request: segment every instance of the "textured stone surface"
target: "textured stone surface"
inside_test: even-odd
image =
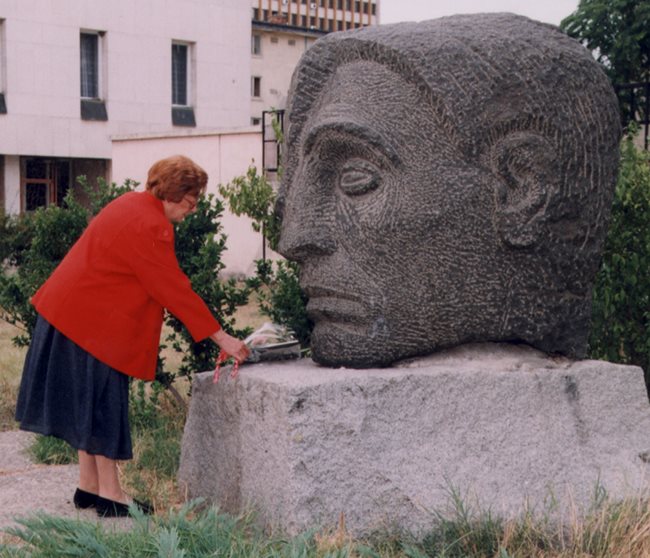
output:
[[[305,53],[293,77],[288,106],[283,180],[277,206],[283,217],[279,252],[301,264],[301,283],[309,298],[308,312],[316,324],[311,346],[317,363],[358,367],[383,366],[403,358],[475,341],[523,341],[547,352],[584,357],[590,313],[590,294],[608,221],[617,165],[620,128],[616,98],[608,79],[588,51],[554,27],[511,14],[478,14],[367,28],[324,36]]]
[[[209,373],[196,376],[183,442],[179,478],[188,498],[203,497],[234,513],[252,506],[264,521],[293,532],[320,525],[333,527],[343,511],[349,528],[356,534],[394,526],[416,531],[428,527],[434,512],[448,509],[450,487],[459,488],[468,501],[475,501],[501,515],[510,516],[520,512],[526,501],[539,511],[552,495],[566,504],[568,496],[579,506],[588,505],[599,481],[614,499],[645,490],[649,465],[639,456],[650,449],[650,412],[641,369],[595,361],[573,361],[563,358],[552,359],[533,349],[499,344],[480,344],[460,347],[401,364],[395,368],[361,370],[324,368],[309,361],[242,366],[238,382],[223,380],[214,386]]]

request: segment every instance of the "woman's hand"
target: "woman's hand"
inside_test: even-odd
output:
[[[228,355],[233,357],[239,362],[243,362],[250,354],[250,350],[244,342],[228,334],[222,329],[221,329],[209,337],[220,347],[220,349]]]

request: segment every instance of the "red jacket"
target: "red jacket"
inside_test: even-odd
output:
[[[100,361],[130,376],[147,380],[154,379],[158,348],[163,320],[163,308],[167,309],[184,323],[195,340],[202,340],[221,328],[204,302],[192,289],[189,280],[179,267],[174,250],[174,232],[171,223],[166,219],[161,201],[146,192],[132,192],[121,196],[106,206],[93,220],[54,272],[33,297],[32,301],[37,311],[53,326]]]

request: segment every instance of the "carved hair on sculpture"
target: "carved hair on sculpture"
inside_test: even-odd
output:
[[[295,72],[289,95],[284,174],[277,207],[283,218],[279,252],[300,264],[301,284],[309,298],[308,311],[315,324],[312,340],[313,359],[325,365],[358,367],[385,366],[399,360],[464,343],[481,341],[524,342],[545,351],[584,357],[590,317],[591,291],[606,231],[616,175],[620,129],[617,102],[608,79],[586,49],[554,27],[511,14],[477,14],[367,28],[324,36],[304,54]]]

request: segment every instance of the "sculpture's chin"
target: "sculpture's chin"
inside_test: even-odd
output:
[[[361,328],[352,328],[350,324],[340,325],[329,323],[317,323],[311,336],[312,360],[322,365],[332,367],[367,368],[388,366],[399,358],[391,348],[387,339],[380,335],[371,337]]]

